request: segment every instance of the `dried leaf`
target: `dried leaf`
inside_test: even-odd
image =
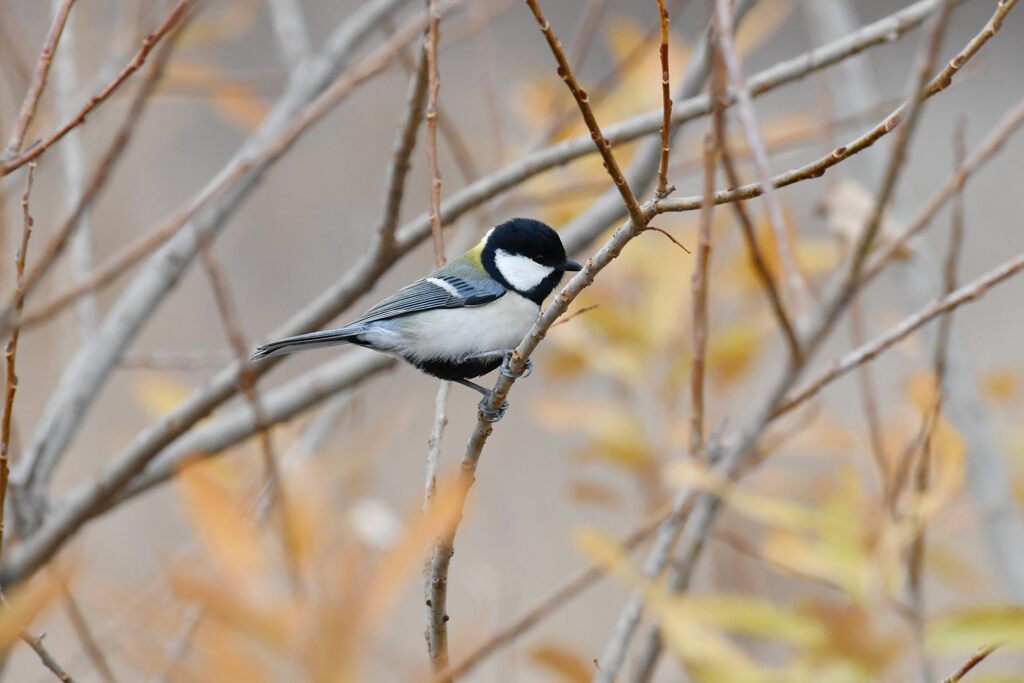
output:
[[[155,419],[161,417],[182,402],[192,392],[192,386],[166,373],[145,373],[136,379],[133,389],[141,405],[148,417]]]
[[[530,662],[548,672],[544,680],[561,681],[568,683],[589,683],[594,673],[594,667],[592,663],[578,653],[563,645],[553,644],[545,644],[533,648],[529,653]]]
[[[1024,607],[1012,606],[996,606],[984,608],[973,609],[951,614],[934,620],[927,628],[926,641],[928,647],[932,652],[947,653],[971,651],[983,645],[994,643],[1004,643],[1007,647],[1016,648],[1024,647]]]

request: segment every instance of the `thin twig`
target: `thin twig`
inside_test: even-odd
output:
[[[238,368],[228,367],[203,388],[155,424],[113,459],[110,470],[100,474],[96,486],[79,487],[67,495],[40,533],[25,541],[4,568],[2,578],[7,581],[17,580],[32,572],[87,520],[99,514],[132,477],[164,448],[202,417],[233,394]],[[751,80],[752,94],[756,94],[901,35],[917,25],[938,4],[933,0],[921,1],[841,39],[798,58],[786,61],[764,73],[759,84]],[[587,154],[580,147],[582,140],[564,142],[530,161],[530,166],[520,162],[482,180],[447,200],[454,211],[443,211],[447,221],[453,220],[459,214],[549,165]],[[381,266],[375,260],[362,263],[283,326],[299,332],[314,328],[322,317],[328,319],[372,285]],[[993,21],[975,37],[932,86],[931,93],[941,90],[961,66],[969,60],[998,29],[998,21]],[[656,130],[660,122],[659,112],[638,117],[614,129],[619,141]],[[398,232],[399,253],[405,253],[429,234],[429,223],[422,215]],[[707,98],[696,98],[691,106],[674,106],[673,118],[676,122],[705,113],[709,106]],[[756,195],[759,189],[755,186],[730,193],[729,201]],[[820,162],[805,179],[848,156],[828,155],[833,161]],[[358,369],[370,374],[392,363],[368,364],[367,358]],[[857,149],[864,149],[889,131],[873,132]],[[698,197],[692,207],[666,202],[669,207],[687,211],[701,204]],[[1000,6],[998,20],[1012,8],[1013,2]],[[313,405],[318,399],[314,396],[292,405]],[[624,235],[609,246],[620,249]],[[220,434],[216,438],[222,442],[230,441],[230,435]],[[716,194],[716,201],[727,199]]]
[[[123,119],[106,150],[93,169],[88,181],[75,202],[67,218],[52,234],[25,277],[26,296],[32,293],[53,266],[79,228],[101,192],[105,188],[141,121],[144,112],[162,78],[176,42],[176,35],[187,22],[183,22],[157,54],[143,81],[134,94]],[[59,302],[61,307],[79,300],[81,296],[96,290],[89,285],[95,275],[84,278],[71,289],[75,294]],[[38,313],[30,313],[24,317],[26,326],[37,322]],[[0,320],[6,320],[9,316],[13,301],[0,315]],[[115,259],[114,266],[121,267],[126,266]]]
[[[700,212],[695,266],[691,281],[692,313],[692,355],[690,377],[691,403],[689,426],[689,452],[692,457],[698,457],[704,445],[704,391],[705,361],[708,332],[708,314],[707,310],[709,265],[712,247],[712,214],[714,205],[711,199],[714,189],[719,144],[721,131],[718,126],[721,117],[713,117],[712,129],[705,137],[703,143],[704,177],[703,187],[705,200]]]
[[[869,365],[863,363],[858,369],[858,381],[862,407],[867,425],[872,459],[879,476],[883,499],[888,498],[891,474],[882,433],[882,427],[874,379]],[[851,299],[849,325],[853,344],[859,346],[866,341],[866,330],[862,300],[858,294]]]
[[[24,642],[35,652],[43,666],[53,673],[56,678],[63,683],[75,683],[75,680],[53,656],[46,647],[43,641],[45,634],[35,636],[27,632],[23,632],[20,636],[21,640]]]
[[[57,8],[35,68],[32,79],[21,105],[18,117],[6,145],[0,154],[0,159],[5,160],[21,151],[29,127],[35,116],[38,103],[46,86],[48,76],[62,33],[75,0],[64,0]],[[1,175],[7,175],[7,170]]]
[[[754,223],[747,210],[744,201],[740,200],[731,203],[741,229],[752,266],[768,298],[773,315],[787,345],[790,357],[798,362],[804,357],[794,324],[791,320],[767,263],[758,240]],[[721,146],[722,163],[728,183],[736,188],[742,184],[731,153],[725,132],[725,124],[723,116]]]
[[[608,566],[600,562],[594,562],[567,579],[538,603],[512,622],[477,645],[474,650],[431,679],[431,683],[442,683],[467,674],[483,660],[502,648],[511,644],[521,635],[545,619],[607,574]],[[619,547],[626,551],[631,551],[652,534],[672,514],[684,516],[690,511],[688,507],[680,511],[663,510],[652,515],[650,519],[619,542]]]
[[[311,51],[311,41],[299,0],[268,0],[269,15],[276,39],[279,51],[290,73],[297,73],[297,69],[308,57]]]
[[[58,116],[63,119],[72,113],[71,105],[78,82],[78,77],[75,51],[76,43],[76,32],[73,18],[64,29],[62,50],[57,54],[54,69],[54,79],[55,109]],[[85,187],[84,168],[85,151],[81,131],[77,129],[68,134],[66,141],[61,147],[62,163],[67,192],[65,202],[68,208],[74,207],[80,200]],[[71,243],[70,266],[72,283],[77,284],[86,278],[93,268],[92,247],[92,230],[88,214],[82,214],[80,225]],[[99,316],[96,297],[90,294],[82,297],[76,303],[76,312],[79,342],[84,343],[90,339],[97,325]],[[54,7],[63,0],[52,0]]]
[[[770,181],[771,173],[766,147],[759,130],[751,95],[733,39],[733,24],[730,0],[715,0],[713,12],[717,48],[725,65],[736,95],[738,115],[754,159],[756,168],[764,193],[768,218],[775,235],[775,240],[784,272],[784,280],[793,297],[798,310],[804,310],[809,298],[809,290],[801,271],[787,231],[781,204]]]
[[[87,619],[66,582],[62,580],[61,587],[64,607],[70,622],[80,641],[85,654],[104,683],[117,683],[117,680],[104,654],[90,628]]]
[[[661,68],[661,83],[663,118],[660,130],[661,142],[661,154],[658,171],[658,180],[656,194],[659,198],[665,198],[669,195],[667,176],[669,164],[671,116],[672,106],[669,61],[669,33],[670,19],[664,0],[658,0],[659,20],[661,37],[659,52]]]
[[[154,47],[169,33],[185,14],[195,0],[179,0],[158,27],[144,39],[138,51],[118,75],[97,94],[91,97],[87,103],[72,118],[42,141],[23,153],[0,164],[0,176],[6,175],[32,160],[36,159],[71,130],[84,123],[89,114],[112,95],[133,73],[141,67]]]
[[[981,648],[976,652],[955,672],[950,676],[944,679],[943,683],[958,683],[974,668],[1001,646],[999,644],[985,646]]]
[[[448,421],[446,414],[446,407],[451,383],[442,379],[439,384],[437,393],[435,397],[435,406],[433,422],[428,444],[426,475],[424,494],[424,508],[429,507],[437,491],[437,479],[440,469],[440,458],[443,433]]]
[[[781,62],[750,79],[751,94],[757,96],[858,54],[868,48],[894,40],[920,24],[939,0],[920,0],[914,4],[842,38],[797,57]],[[538,150],[453,194],[442,206],[443,223],[448,224],[497,195],[542,172],[595,152],[593,142],[585,135]],[[381,256],[373,252],[315,301],[295,320],[303,320],[303,324],[286,325],[276,330],[273,336],[286,336],[308,331],[337,315],[376,282],[367,275],[378,270]],[[86,290],[107,285],[178,231],[174,225],[166,224],[108,261],[90,280],[58,297],[27,317],[26,324],[35,324],[53,315]],[[661,119],[661,111],[636,116],[607,128],[606,137],[614,144],[621,144],[658,130]],[[400,238],[392,260],[402,256],[431,234],[429,215],[422,215],[398,231]],[[712,112],[710,99],[704,94],[676,103],[673,109],[673,127]],[[809,170],[811,174],[791,181],[806,180],[825,170],[826,165]],[[700,197],[690,199],[691,205],[678,210],[692,210],[700,208]],[[716,202],[735,201],[739,198],[727,199],[716,196]],[[358,290],[350,293],[358,282]]]
[[[437,9],[437,0],[427,0],[427,9],[429,21],[425,47],[428,75],[428,97],[425,116],[426,126],[425,146],[430,174],[430,221],[435,260],[438,265],[442,265],[446,262],[441,217],[441,188],[442,182],[437,153],[437,105],[440,86],[437,51],[440,27],[440,15]]]
[[[924,421],[927,427],[922,436],[921,450],[914,478],[914,496],[919,501],[928,491],[931,465],[933,438],[943,410],[944,387],[948,358],[949,343],[953,316],[947,312],[940,318],[933,359],[933,371],[936,383],[931,405]],[[913,619],[912,623],[915,645],[920,663],[920,679],[925,682],[934,680],[932,664],[925,651],[925,601],[923,580],[926,542],[926,520],[921,519],[912,543],[907,560],[907,585],[908,601]],[[956,288],[958,263],[962,254],[964,231],[963,187],[961,185],[954,199],[952,224],[950,234],[950,241],[943,269],[943,295],[948,297]],[[954,169],[963,166],[965,155],[965,124],[962,119],[957,125],[954,136]]]
[[[299,548],[294,526],[271,435],[271,431],[253,373],[244,370],[239,376],[239,388],[252,413],[257,429],[269,492],[269,509],[277,509],[279,526],[284,548],[285,563],[288,568],[293,587],[296,591],[301,584],[299,569],[297,565]],[[207,242],[200,248],[200,258],[211,287],[217,308],[226,336],[238,362],[245,368],[252,368],[246,361],[250,347],[239,324],[233,301],[223,271]]]
[[[492,428],[492,424],[484,419],[483,413],[479,411],[477,425],[460,464],[459,477],[463,484],[457,490],[463,492],[459,504],[460,514],[435,545],[427,573],[427,603],[431,616],[430,627],[427,634],[432,661],[436,663],[441,653],[447,654],[447,628],[448,616],[446,608],[449,566],[454,552],[454,543],[466,498],[475,478],[475,473],[484,443]],[[589,104],[586,93],[579,84],[557,37],[535,0],[525,0],[540,27],[558,66],[557,72],[575,99],[581,114],[604,161],[608,173],[620,194],[633,223],[633,230],[627,231],[630,239],[643,232],[649,217],[647,210],[640,207],[622,172],[607,140],[604,136]],[[567,307],[570,300],[563,291],[559,298],[562,308],[552,304],[542,317],[545,331]],[[493,411],[501,406],[513,379],[502,375],[510,382],[503,388],[499,385],[488,397],[489,408]],[[512,355],[509,363],[510,375],[524,372],[526,356],[520,350],[529,342],[525,341]],[[590,281],[598,269],[590,263],[572,281]],[[559,309],[557,315],[549,316],[554,309]],[[618,254],[620,247],[606,261]]]
[[[2,417],[0,421],[0,554],[2,554],[5,528],[6,499],[8,487],[12,416],[15,395],[18,387],[18,378],[16,372],[16,360],[20,330],[20,319],[24,303],[24,273],[28,246],[33,227],[33,222],[29,207],[36,165],[33,161],[27,168],[25,188],[21,200],[23,227],[20,245],[16,254],[15,265],[16,280],[15,291],[14,321],[10,338],[5,348],[6,366],[6,387]]]
[[[151,259],[160,264],[143,270],[107,316],[97,333],[106,342],[83,347],[68,365],[37,426],[34,436],[16,473],[32,492],[39,495],[92,402],[96,389],[106,381],[119,356],[160,301],[168,294],[203,242],[222,226],[226,214],[218,208],[226,202],[233,203],[253,187],[261,174],[287,151],[310,125],[319,120],[358,85],[387,66],[401,46],[424,30],[426,19],[420,16],[412,21],[332,85],[333,68],[314,58],[319,77],[292,81],[294,89],[283,95],[277,108],[265,118],[269,133],[259,134],[235,158],[185,209],[170,220],[193,229],[179,232]],[[338,31],[345,40],[341,49],[332,45],[332,49],[346,54],[359,41],[353,32],[367,33],[385,8],[397,0],[381,0],[368,5],[343,25],[348,31]],[[281,106],[295,115],[282,119]],[[226,198],[220,191],[231,189]],[[151,303],[143,307],[142,299]]]

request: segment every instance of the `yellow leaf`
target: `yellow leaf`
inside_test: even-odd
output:
[[[361,618],[366,620],[371,630],[379,626],[390,612],[400,595],[398,588],[420,564],[424,551],[432,542],[450,532],[451,528],[461,519],[463,512],[462,508],[468,492],[468,481],[461,477],[453,481],[441,482],[429,508],[423,513],[414,512],[399,538],[385,554],[374,570],[373,581],[366,591],[365,602],[365,613]]]
[[[763,333],[747,322],[743,321],[729,324],[724,329],[712,331],[706,355],[706,364],[708,370],[716,380],[725,383],[734,381],[742,376],[749,368],[759,351]]]
[[[269,570],[268,561],[271,550],[245,508],[224,486],[212,478],[203,466],[192,466],[184,469],[177,478],[178,488],[194,530],[209,554],[215,561],[220,569],[237,585],[242,587],[254,595],[266,594],[263,584]]]
[[[576,432],[587,436],[589,443],[583,453],[587,458],[602,458],[633,469],[647,468],[651,461],[651,447],[639,418],[625,408],[601,401],[569,397],[564,398],[545,396],[536,401],[534,413],[541,422],[550,429]]]
[[[548,675],[545,680],[573,683],[586,683],[590,681],[595,671],[593,664],[584,657],[563,645],[551,644],[545,644],[533,648],[529,654],[531,662],[547,671]]]
[[[916,370],[905,380],[905,398],[922,412],[930,410],[934,403],[938,386],[935,375],[929,370]]]
[[[187,397],[191,392],[192,388],[186,383],[168,374],[162,373],[147,373],[139,376],[134,385],[134,391],[142,407],[150,418],[157,418],[163,416]]]
[[[571,483],[569,487],[569,495],[575,502],[609,508],[617,508],[621,506],[623,501],[620,493],[613,488],[597,482],[577,480]]]
[[[1021,378],[1019,372],[1012,369],[1005,369],[997,371],[987,372],[981,378],[982,389],[986,396],[999,403],[1006,403],[1016,398],[1020,394]]]
[[[864,186],[854,180],[842,180],[830,189],[825,204],[830,229],[848,245],[855,244],[874,209],[874,197]],[[883,217],[878,238],[874,244],[874,248],[894,243],[897,237],[905,230],[887,212]],[[898,259],[905,260],[914,254],[913,244],[904,244],[894,253]]]
[[[742,55],[750,54],[767,40],[786,22],[794,7],[793,0],[771,0],[756,3],[744,18],[737,31],[735,43],[737,51]]]
[[[818,620],[812,616],[778,606],[761,598],[732,594],[674,597],[667,599],[663,608],[667,610],[682,610],[698,623],[723,629],[731,633],[762,638],[795,646],[808,647],[819,644],[824,640],[825,632]]]
[[[988,644],[1003,643],[1008,647],[1017,648],[1024,647],[1024,607],[1014,606],[996,606],[984,608],[974,609],[952,614],[936,619],[927,627],[926,642],[929,649],[934,652],[947,653],[969,651]]]
[[[61,578],[50,575],[43,575],[14,588],[8,593],[5,607],[0,610],[0,650],[6,652],[20,637],[33,621],[61,593]]]
[[[170,66],[164,81],[166,87],[179,87],[200,93],[217,113],[228,122],[245,130],[251,130],[258,126],[269,110],[269,103],[247,84],[237,82],[214,65],[194,62],[179,62]]]

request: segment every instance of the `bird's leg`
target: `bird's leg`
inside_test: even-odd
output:
[[[467,379],[455,379],[454,381],[481,393],[484,396],[478,404],[478,410],[484,419],[489,422],[497,422],[503,417],[509,406],[508,402],[504,401],[502,405],[495,410],[491,410],[488,404],[493,393],[493,391]]]
[[[525,378],[531,375],[533,371],[533,364],[532,359],[527,358],[525,362],[523,370],[517,373],[512,372],[510,368],[510,364],[513,356],[514,350],[509,350],[505,355],[500,370],[501,374],[511,379]]]

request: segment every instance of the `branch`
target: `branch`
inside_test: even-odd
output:
[[[430,207],[429,212],[435,259],[438,266],[445,264],[444,244],[441,219],[441,187],[442,183],[437,154],[437,107],[440,84],[440,78],[437,61],[437,49],[439,38],[440,15],[437,10],[436,0],[427,0],[427,11],[429,20],[425,48],[428,77],[428,99],[425,117],[426,123],[426,135],[425,146],[431,180],[430,193]]]
[[[34,71],[32,79],[21,105],[18,117],[5,147],[0,154],[0,159],[6,159],[20,152],[29,127],[35,116],[38,103],[46,86],[50,68],[71,9],[75,0],[64,0],[57,8]]]
[[[16,372],[16,360],[20,331],[20,319],[24,302],[24,272],[28,246],[34,223],[29,208],[36,164],[31,162],[27,170],[25,187],[21,200],[23,223],[21,241],[15,259],[15,298],[15,319],[10,338],[5,350],[6,364],[6,388],[2,416],[0,420],[0,554],[2,554],[5,529],[9,472],[9,463],[12,419],[14,400],[18,385],[18,378]]]
[[[399,47],[421,30],[420,22],[415,22],[341,79],[328,87],[340,65],[387,12],[403,0],[378,0],[364,6],[338,29],[321,56],[308,61],[302,77],[294,78],[267,118],[229,164],[198,197],[192,210],[183,213],[193,219],[182,222],[182,229],[159,250],[112,307],[93,339],[76,353],[64,371],[19,465],[17,481],[26,486],[33,495],[39,497],[86,413],[122,353],[177,282],[196,254],[200,241],[212,241],[232,211],[266,171],[311,123],[318,120],[338,101],[369,76],[385,67]],[[230,191],[220,195],[216,188],[230,187]]]
[[[750,147],[759,179],[764,192],[768,218],[773,230],[785,275],[784,279],[794,298],[798,309],[802,310],[810,295],[807,285],[800,270],[785,224],[781,205],[772,185],[768,181],[772,174],[764,141],[760,133],[749,88],[733,43],[733,24],[730,0],[715,0],[713,15],[717,48],[728,72],[729,80],[733,84],[738,104],[738,116],[742,124],[746,138]]]
[[[278,49],[290,73],[295,73],[300,65],[306,60],[311,52],[311,47],[309,33],[299,0],[268,0],[268,6],[271,23],[277,41]]]
[[[661,143],[661,153],[658,170],[658,181],[656,193],[659,198],[665,198],[669,194],[667,178],[669,164],[672,103],[671,94],[669,62],[669,35],[670,19],[664,0],[658,0],[659,19],[661,39],[659,50],[661,69],[661,84],[663,108],[663,118],[660,129]]]
[[[985,646],[981,648],[974,654],[955,672],[943,681],[943,683],[959,683],[963,677],[984,660],[997,649],[1001,646],[999,644]]]
[[[8,567],[7,577],[19,577],[34,570],[86,521],[103,511],[116,494],[123,497],[121,489],[139,470],[200,419],[233,395],[239,367],[232,365],[224,369],[202,388],[136,438],[112,460],[112,465],[96,483],[77,489],[62,500],[53,518],[47,521],[45,533],[25,546],[25,553],[17,566]],[[751,80],[752,93],[757,95],[839,61],[871,46],[882,44],[917,26],[935,5],[937,0],[923,0],[839,40],[771,68]],[[445,221],[453,221],[461,214],[536,173],[593,150],[593,143],[585,136],[544,150],[479,181],[459,192],[441,206]],[[367,256],[339,281],[279,329],[276,334],[296,334],[324,324],[369,289],[390,262],[375,253]],[[661,112],[634,118],[609,130],[608,138],[617,143],[657,130]],[[397,233],[396,256],[406,253],[429,234],[429,224],[425,216],[420,216]],[[677,122],[703,115],[710,105],[708,97],[698,97],[674,106],[673,119]],[[366,359],[360,369],[370,374],[392,362]],[[148,477],[132,489],[137,492],[169,476],[164,469],[160,476]],[[309,401],[296,399],[295,404],[313,405],[327,395],[316,389]],[[265,372],[273,363],[266,363],[257,369]],[[222,220],[224,216],[218,215],[203,220]]]
[[[779,63],[750,79],[751,95],[759,96],[856,55],[866,49],[897,39],[920,24],[939,0],[920,0],[915,4],[817,49]],[[467,186],[442,203],[442,224],[449,225],[466,213],[538,174],[595,152],[594,146],[588,135],[583,135],[530,154],[498,171]],[[325,324],[373,286],[383,269],[381,254],[371,253],[358,263],[342,278],[287,323],[276,330],[272,336],[288,336],[309,331]],[[53,315],[86,290],[107,285],[178,231],[178,226],[168,223],[112,258],[89,281],[60,295],[37,311],[30,311],[25,323],[33,325]],[[626,143],[658,130],[662,112],[649,112],[608,127],[605,135],[613,145]],[[391,263],[410,251],[430,234],[429,215],[423,214],[398,231],[396,249],[387,262]],[[673,127],[711,113],[712,105],[709,96],[691,94],[673,107]],[[605,229],[607,222],[589,220],[569,226],[564,237],[571,251],[577,251]],[[704,79],[684,78],[684,91],[699,90]],[[621,205],[617,200],[613,207],[617,212]]]
[[[454,552],[454,542],[463,513],[466,498],[475,479],[475,472],[487,437],[493,429],[493,423],[486,420],[482,411],[478,411],[477,425],[469,441],[459,469],[460,490],[459,514],[435,545],[427,572],[427,602],[431,617],[427,637],[436,671],[447,666],[447,627],[448,617],[446,606],[449,566]],[[618,164],[589,104],[586,93],[579,84],[558,38],[535,0],[525,0],[540,27],[558,66],[557,72],[575,99],[595,145],[603,158],[605,167],[630,215],[632,226],[622,244],[644,231],[649,217],[647,210],[640,207]],[[502,374],[494,390],[485,399],[492,414],[501,407],[514,379],[525,371],[526,361],[531,351],[529,340],[538,332],[538,327],[545,319],[544,332],[553,323],[555,318],[567,309],[570,299],[563,289],[557,300],[563,305],[556,316],[549,315],[558,305],[550,306],[524,341],[511,355],[508,375]],[[588,281],[601,269],[590,262],[571,282]],[[612,260],[621,249],[621,245],[606,261]],[[442,659],[444,664],[438,668],[437,663]],[[535,348],[539,338],[531,346]],[[507,380],[503,388],[501,380]]]
[[[691,279],[692,301],[692,326],[693,343],[691,366],[691,407],[689,441],[689,450],[691,457],[698,457],[704,447],[704,389],[705,361],[708,331],[707,309],[709,264],[712,247],[712,214],[714,205],[711,199],[714,189],[717,154],[721,139],[721,116],[714,116],[711,131],[705,137],[703,144],[704,172],[704,205],[700,212],[695,268]]]
[[[137,70],[143,65],[149,54],[162,38],[168,34],[191,7],[195,0],[180,0],[157,28],[145,38],[141,46],[132,59],[112,81],[82,107],[74,117],[45,139],[25,152],[0,164],[0,177],[8,174],[25,164],[37,158],[70,131],[85,122],[87,116],[97,107],[105,101]]]

